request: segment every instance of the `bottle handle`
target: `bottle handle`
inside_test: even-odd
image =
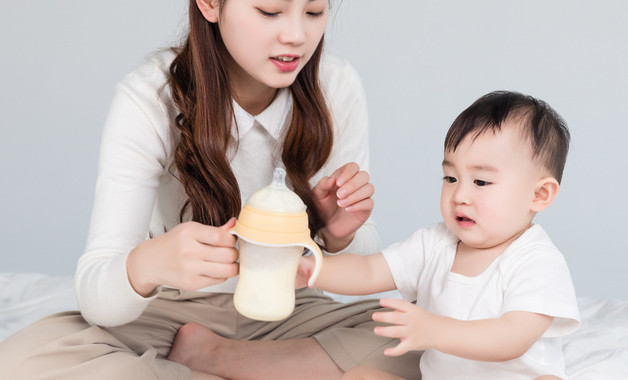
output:
[[[323,260],[323,256],[321,251],[319,247],[313,240],[309,239],[310,240],[302,244],[311,251],[315,258],[315,268],[312,274],[308,280],[308,287],[313,287],[313,285],[320,272]]]

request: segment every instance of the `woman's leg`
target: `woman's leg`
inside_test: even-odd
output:
[[[13,335],[0,343],[0,379],[99,380],[122,379],[154,380],[159,379],[184,379],[190,377],[189,368],[159,358],[156,350],[151,348],[139,354],[131,349],[123,342],[102,328],[89,325],[78,312],[68,312],[54,315],[41,320]]]
[[[233,304],[231,295],[211,295],[207,293],[183,293],[176,290],[166,289],[151,303],[137,320],[125,325],[107,328],[89,325],[78,312],[59,313],[39,321],[8,338],[0,343],[0,379],[24,379],[95,380],[104,379],[163,380],[168,379],[177,380],[190,379],[191,373],[187,367],[165,359],[169,352],[179,327],[190,321],[204,321],[211,318],[215,323],[211,327],[224,333],[233,329],[235,311],[223,305]],[[196,373],[197,378],[211,379],[206,375]]]
[[[373,334],[373,327],[377,324],[371,320],[371,313],[379,307],[377,301],[371,301],[348,304],[336,303],[316,291],[308,289],[297,292],[297,303],[294,314],[284,321],[270,323],[255,321],[236,315],[238,332],[234,334],[215,333],[199,324],[188,324],[181,328],[175,340],[169,359],[184,364],[194,370],[209,372],[227,378],[294,378],[295,373],[299,373],[299,378],[338,379],[344,371],[359,365],[373,367],[409,379],[420,379],[418,365],[420,353],[410,353],[400,357],[385,357],[382,350],[397,344],[396,340],[379,337]]]

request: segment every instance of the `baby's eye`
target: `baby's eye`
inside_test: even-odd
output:
[[[457,182],[457,179],[455,177],[451,176],[445,176],[444,175],[443,180],[448,183],[453,183]]]
[[[474,184],[481,187],[484,186],[490,185],[491,183],[487,181],[481,180],[474,180]]]

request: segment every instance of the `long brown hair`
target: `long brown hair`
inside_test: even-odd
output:
[[[189,1],[189,33],[184,45],[177,49],[177,55],[170,67],[169,84],[172,90],[173,98],[180,112],[174,123],[181,136],[175,151],[174,163],[188,198],[181,211],[181,221],[189,208],[193,220],[205,224],[219,226],[238,214],[242,203],[238,184],[227,158],[227,149],[231,140],[231,130],[233,120],[232,93],[225,57],[228,53],[221,37],[217,24],[208,22],[200,12],[194,0]],[[330,114],[318,78],[319,64],[322,52],[323,39],[290,88],[293,98],[292,118],[284,139],[282,159],[294,190],[306,204],[312,236],[324,225],[316,209],[309,179],[322,167],[329,157],[333,141],[333,129]]]

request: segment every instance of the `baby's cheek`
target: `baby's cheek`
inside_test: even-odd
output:
[[[476,210],[483,220],[483,222],[496,227],[504,223],[506,223],[509,218],[510,211],[509,205],[497,201],[497,199],[491,200],[483,199],[476,204]]]

